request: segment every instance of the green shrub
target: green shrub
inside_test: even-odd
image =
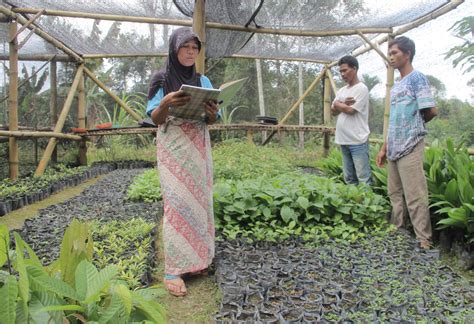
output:
[[[140,218],[135,218],[127,221],[120,221],[116,220],[107,222],[95,221],[91,223],[91,231],[95,242],[94,247],[94,261],[98,267],[105,267],[110,264],[114,264],[117,269],[117,275],[118,279],[126,281],[129,287],[134,289],[140,286],[140,279],[146,272],[151,270],[148,260],[149,253],[153,250],[152,246],[154,238],[151,234],[156,224],[149,223]]]
[[[374,193],[368,188],[362,185],[358,187],[334,182],[329,179],[308,175],[288,175],[284,177],[264,178],[240,181],[230,180],[217,183],[214,188],[214,210],[217,229],[222,230],[223,234],[232,237],[239,235],[247,236],[272,241],[283,240],[293,235],[302,235],[304,239],[311,240],[318,236],[322,238],[334,237],[346,240],[354,240],[368,232],[386,225],[385,216],[390,208],[384,198]]]
[[[135,178],[133,182],[129,187],[127,194],[128,199],[136,201],[154,202],[159,201],[162,199],[160,183],[158,173],[156,169],[152,169],[144,172],[140,175]]]
[[[290,157],[284,151],[266,147],[259,147],[245,143],[229,141],[218,145],[213,149],[214,171],[214,179],[254,179],[258,177],[265,176],[270,177],[290,173],[296,170],[296,167],[292,165]]]

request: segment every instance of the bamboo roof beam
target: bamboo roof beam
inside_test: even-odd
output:
[[[377,43],[373,43],[361,32],[358,29],[357,31],[358,33],[361,38],[373,49],[385,60],[386,64],[388,64],[390,63],[388,57],[380,50]]]
[[[0,136],[12,137],[17,138],[60,138],[78,141],[82,139],[81,136],[76,135],[59,133],[55,132],[51,132],[29,131],[4,131],[0,130]]]
[[[103,90],[110,96],[113,98],[116,103],[130,114],[134,119],[138,121],[142,120],[142,117],[139,115],[134,111],[123,101],[109,89],[108,88],[105,84],[98,79],[93,72],[88,69],[88,68],[84,67],[84,71],[93,82],[94,82]]]
[[[348,29],[329,31],[299,30],[291,29],[269,28],[263,28],[247,27],[239,25],[225,24],[214,22],[206,22],[204,27],[208,28],[256,33],[280,35],[299,36],[321,37],[328,36],[334,36],[355,35],[358,33],[353,29]],[[67,17],[84,18],[119,21],[160,24],[192,27],[192,20],[167,19],[150,17],[128,16],[104,14],[79,12],[55,10],[46,9],[44,14],[47,15]],[[365,34],[378,33],[386,33],[392,30],[389,28],[375,28],[370,27],[358,29]],[[29,8],[13,8],[14,13],[33,14],[37,13],[41,9]]]
[[[63,54],[56,55],[54,54],[44,54],[40,55],[30,54],[32,55],[26,54],[21,54],[17,57],[19,61],[51,61],[70,62],[74,62],[74,61],[70,56]],[[0,55],[0,60],[8,60],[8,55]]]
[[[72,57],[76,61],[83,64],[83,59],[79,55],[59,41],[42,30],[38,27],[32,28],[32,26],[28,26],[28,28],[32,29],[36,34],[45,40]],[[9,9],[1,5],[0,6],[0,12],[6,15],[15,20],[22,25],[26,25],[28,21],[20,15],[13,12]]]
[[[397,36],[405,33],[431,20],[433,20],[455,9],[460,5],[466,1],[464,0],[451,0],[450,2],[438,9],[418,19],[411,23],[405,25],[389,32],[388,34],[381,37],[374,42],[379,45],[388,41],[389,35]],[[354,56],[358,56],[367,52],[373,48],[369,46],[369,47],[360,48],[353,51],[352,54]],[[337,61],[335,61],[330,64],[330,67],[337,65]],[[360,28],[359,30],[364,33]]]
[[[27,23],[22,26],[17,32],[14,36],[15,37],[16,37],[24,30],[28,27],[38,18],[43,14],[45,10],[44,9],[35,14],[32,18],[27,21]],[[12,39],[9,40],[12,41]]]

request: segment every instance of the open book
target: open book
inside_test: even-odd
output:
[[[214,100],[221,104],[229,102],[232,98],[242,86],[244,82],[248,78],[244,78],[222,84],[219,89],[204,88],[183,84],[180,89],[185,93],[191,96],[191,100],[185,105],[177,107],[172,107],[169,111],[170,115],[184,119],[199,120],[205,120],[205,109],[203,103],[210,100]]]

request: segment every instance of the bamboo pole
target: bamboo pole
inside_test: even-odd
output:
[[[300,62],[299,61],[298,68],[298,95],[302,97],[304,89],[303,70],[302,63]],[[304,125],[304,104],[302,101],[299,106],[299,125],[302,126]],[[299,147],[302,151],[304,148],[304,132],[302,131],[298,133],[299,137]]]
[[[82,75],[78,85],[78,128],[86,128],[86,98],[84,80],[84,75]],[[79,165],[87,165],[87,147],[86,142],[84,137],[79,144]]]
[[[325,74],[324,81],[324,86],[323,103],[324,101],[323,107],[324,111],[323,118],[323,124],[327,126],[330,122],[331,118],[331,109],[330,111],[331,105],[331,91],[330,78],[327,74],[327,69]]]
[[[93,72],[88,69],[88,68],[84,67],[84,71],[91,80],[93,81],[103,90],[110,96],[114,99],[114,101],[131,115],[134,119],[138,121],[142,120],[142,117],[139,115],[134,111],[124,102],[116,95],[103,83],[95,76]]]
[[[50,64],[50,111],[51,129],[54,129],[56,125],[58,119],[57,114],[57,64],[55,61],[51,61]],[[57,147],[55,145],[52,155],[52,159],[55,164],[57,161]]]
[[[18,30],[14,36],[15,38],[24,30],[28,27],[38,18],[44,13],[44,9],[35,14],[32,18],[28,20],[26,24],[25,24]],[[9,40],[12,41],[12,38]]]
[[[4,131],[0,130],[0,136],[7,136],[11,138],[49,138],[47,137],[54,138],[60,138],[78,141],[82,139],[82,137],[77,135],[68,134],[53,132],[30,131]]]
[[[9,43],[9,96],[8,100],[9,110],[9,130],[14,131],[18,131],[18,53],[16,33],[17,33],[17,25],[16,21],[12,21],[9,26],[9,39],[11,40]],[[19,160],[18,141],[13,137],[9,137],[9,177],[13,180],[17,179],[19,175]]]
[[[331,109],[331,91],[330,76],[329,78],[327,71],[330,69],[326,69],[326,71],[324,81],[323,104],[324,113],[323,116],[323,123],[324,125],[328,125],[330,124],[331,114],[330,107]],[[330,146],[329,134],[327,132],[323,132],[323,152],[324,156],[327,156],[329,152]]]
[[[82,63],[83,59],[79,55],[69,48],[39,28],[37,27],[32,28],[32,26],[28,26],[28,28],[32,29],[36,34],[45,40],[72,57],[78,62]],[[0,5],[0,12],[12,18],[17,20],[17,22],[23,25],[27,24],[28,21],[20,15],[16,14],[7,8]]]
[[[373,44],[363,33],[358,30],[357,31],[358,33],[361,38],[373,49],[384,59],[387,64],[389,64],[390,63],[386,55],[381,51],[379,47]]]
[[[390,65],[388,65],[387,68],[386,88],[385,107],[384,111],[383,132],[383,139],[385,140],[387,139],[388,123],[390,112],[390,94],[394,81],[394,68]],[[388,40],[389,42],[394,38],[393,36],[389,36]]]
[[[257,85],[259,104],[259,112],[261,116],[265,116],[266,115],[265,108],[264,93],[263,88],[263,82],[261,64],[261,59],[257,59],[255,60],[256,66],[257,81]],[[267,133],[266,131],[262,131],[261,135],[262,137],[262,141],[267,137]]]
[[[33,55],[25,54],[19,54],[18,59],[20,61],[51,61],[53,58],[55,61],[68,62],[73,62],[73,61],[70,56],[64,55],[50,55],[52,54],[37,55],[31,54]],[[1,55],[0,53],[0,60],[8,60],[9,56],[7,55]]]
[[[329,79],[331,87],[333,91],[333,93],[337,93],[338,89],[337,90],[337,86],[334,80],[334,77],[332,73],[330,68],[328,66],[326,73]]]
[[[310,92],[315,88],[317,84],[325,74],[326,68],[324,68],[321,72],[306,90],[302,96],[295,102],[284,117],[280,120],[279,124],[281,124],[285,123],[288,118],[290,117],[293,112],[299,105]]]
[[[116,53],[118,54],[85,54],[81,56],[85,59],[91,59],[112,58],[130,58],[149,57],[167,57],[169,53],[153,53],[133,54],[122,54]]]
[[[83,73],[84,65],[80,64],[78,67],[75,77],[72,84],[57,122],[53,132],[56,133],[60,133],[63,127],[73,101],[76,90]],[[34,175],[39,176],[43,174],[50,159],[53,150],[56,144],[56,138],[52,137],[49,141]]]
[[[276,60],[294,61],[299,62],[317,63],[322,64],[328,64],[332,63],[330,61],[313,59],[302,58],[282,57],[269,56],[253,55],[248,55],[234,54],[229,57],[231,58],[255,59]]]
[[[279,125],[284,124],[286,121],[291,115],[296,108],[298,108],[300,103],[303,102],[304,98],[313,90],[324,75],[326,70],[326,68],[324,68],[315,79],[300,98],[293,104],[285,116],[280,120]],[[266,145],[276,133],[276,131],[273,131],[265,140],[262,145]]]
[[[193,30],[199,37],[201,41],[201,49],[196,59],[196,72],[203,74],[205,73],[205,59],[206,45],[206,41],[205,10],[206,12],[205,5],[205,0],[195,0],[194,6],[193,17]]]
[[[294,36],[307,36],[318,37],[333,36],[354,35],[358,33],[353,29],[346,29],[331,31],[319,31],[305,30],[285,29],[246,27],[239,25],[225,24],[213,22],[206,22],[204,27],[216,29],[238,31],[253,33],[257,33]],[[192,26],[193,22],[189,20],[166,19],[158,18],[131,16],[115,15],[79,12],[55,10],[50,10],[46,9],[44,14],[53,16],[72,17],[98,19],[104,20],[121,21],[158,24],[182,26]],[[366,34],[386,33],[391,32],[391,28],[361,28],[359,30]],[[15,8],[13,11],[17,13],[27,14],[36,14],[40,9],[24,8]],[[196,9],[196,3],[194,8]]]

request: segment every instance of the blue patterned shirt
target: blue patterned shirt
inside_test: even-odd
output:
[[[390,115],[387,142],[387,159],[393,161],[397,160],[411,152],[419,142],[423,139],[427,132],[425,128],[425,124],[420,110],[435,107],[435,102],[431,93],[429,81],[423,74],[414,70],[398,82],[396,82],[391,90],[391,98]]]

